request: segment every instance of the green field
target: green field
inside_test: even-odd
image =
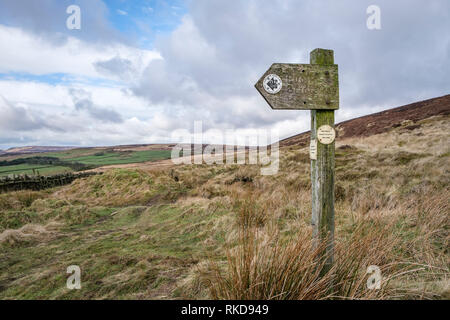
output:
[[[84,164],[97,165],[101,166],[106,165],[121,164],[136,163],[150,161],[154,161],[166,159],[170,158],[171,152],[170,150],[150,150],[146,151],[126,152],[100,152],[93,155],[84,156],[66,159],[67,160],[83,163]]]
[[[111,151],[107,149],[103,150],[99,149],[87,149],[76,149],[59,152],[43,153],[31,155],[25,158],[32,162],[33,157],[41,156],[57,158],[68,163],[79,163],[95,167],[110,165],[125,164],[169,159],[171,154],[171,150],[157,150],[135,151]],[[0,166],[0,176],[17,175],[25,174],[32,175],[38,172],[42,175],[50,175],[74,171],[70,167],[59,164],[54,165],[48,164],[42,164],[25,163],[21,164],[4,165]]]

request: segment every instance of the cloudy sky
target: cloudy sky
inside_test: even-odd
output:
[[[203,120],[203,130],[235,130],[238,134],[257,128],[278,130],[281,137],[286,137],[309,129],[309,111],[272,111],[252,86],[273,62],[308,63],[310,51],[317,47],[333,49],[340,74],[340,109],[335,113],[338,121],[449,93],[450,83],[450,0],[370,0],[194,0],[188,1],[136,0],[0,0],[0,149],[28,145],[62,145],[85,146],[167,142],[178,142],[172,134],[176,129],[192,130],[194,121]],[[377,4],[381,10],[381,30],[369,30],[366,25],[368,5]],[[74,4],[81,8],[81,30],[68,30],[66,8]]]

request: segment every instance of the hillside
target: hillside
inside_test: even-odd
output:
[[[17,155],[32,154],[37,153],[52,152],[65,151],[67,150],[74,149],[74,147],[67,147],[47,146],[27,146],[23,147],[15,147],[4,150],[0,150],[0,156],[12,156]]]
[[[0,194],[0,299],[176,299],[180,298],[273,299],[450,299],[449,264],[450,131],[449,95],[390,110],[341,123],[336,148],[336,259],[334,268],[322,278],[318,277],[320,261],[310,243],[311,233],[310,161],[306,133],[281,142],[279,173],[271,176],[262,176],[258,165],[135,165],[130,168],[113,168],[100,175],[79,179],[69,185],[43,191],[22,191]],[[367,290],[367,267],[371,265],[379,266],[383,277],[381,290]],[[70,265],[80,265],[81,271],[81,290],[68,290],[66,268]]]
[[[450,115],[450,95],[444,96],[435,98],[414,103],[391,109],[357,118],[336,124],[337,135],[337,139],[342,139],[354,137],[366,137],[380,133],[387,132],[393,128],[399,127],[406,122],[411,124],[404,127],[408,130],[413,130],[417,128],[414,124],[419,121],[425,119],[435,116],[444,115]],[[280,146],[300,145],[305,146],[309,144],[310,136],[308,131],[282,140],[280,142]]]
[[[74,149],[81,150],[87,153],[94,151],[100,151],[109,149],[115,151],[135,151],[158,150],[169,150],[174,145],[168,144],[135,144],[131,145],[122,145],[103,147],[85,147],[83,148],[67,146],[59,147],[61,146],[32,146],[16,147],[10,148],[6,150],[0,150],[0,156],[5,157],[21,156],[34,154],[41,153],[51,153],[72,150]]]

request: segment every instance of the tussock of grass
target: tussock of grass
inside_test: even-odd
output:
[[[55,237],[57,233],[52,231],[51,228],[47,228],[41,225],[31,224],[27,224],[18,229],[10,229],[3,231],[0,235],[0,244],[5,246],[14,247],[25,244],[28,245],[48,240]]]
[[[11,210],[9,209],[20,210],[29,207],[35,200],[44,198],[51,193],[47,190],[43,191],[34,191],[24,190],[22,191],[17,191],[6,193],[0,194],[0,208],[3,210]]]
[[[216,299],[250,299],[265,300],[278,299],[282,300],[289,299],[350,299],[389,298],[390,291],[385,284],[382,290],[368,290],[366,286],[368,277],[364,272],[369,265],[368,261],[380,260],[381,253],[376,251],[379,241],[374,243],[372,239],[366,238],[357,242],[338,243],[336,250],[336,261],[332,269],[324,275],[320,275],[324,260],[319,256],[323,248],[314,246],[311,240],[310,234],[304,234],[295,239],[284,241],[278,236],[264,234],[260,235],[254,230],[246,233],[240,240],[240,245],[228,251],[226,272],[216,264],[211,265],[212,275],[209,288],[212,297]],[[381,266],[382,270],[386,272],[389,266]],[[371,251],[366,251],[370,240]]]
[[[173,201],[186,191],[186,187],[181,183],[175,181],[165,173],[160,171],[154,171],[150,172],[137,170],[121,169],[113,169],[103,174],[84,179],[79,179],[67,187],[62,189],[58,194],[58,198],[70,201],[108,206],[119,206],[156,203],[160,200]]]

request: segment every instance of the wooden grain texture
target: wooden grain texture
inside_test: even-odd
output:
[[[317,141],[317,159],[311,161],[312,199],[312,217],[313,235],[316,246],[325,241],[326,243],[326,248],[322,255],[325,260],[325,264],[321,274],[325,273],[332,267],[334,256],[334,179],[335,161],[335,142],[328,144],[323,144]],[[317,131],[320,126],[324,125],[328,125],[334,128],[334,110],[311,110],[311,140],[317,139]],[[333,51],[329,50],[317,49],[311,52],[311,63],[333,64]]]
[[[315,110],[318,109],[330,109],[334,110],[339,108],[338,79],[338,66],[333,64],[324,65],[320,64],[298,64],[274,63],[264,74],[258,81],[255,86],[258,91],[273,109]],[[273,94],[269,93],[264,89],[263,84],[264,78],[270,74],[276,74],[282,79],[282,89],[277,93]]]

